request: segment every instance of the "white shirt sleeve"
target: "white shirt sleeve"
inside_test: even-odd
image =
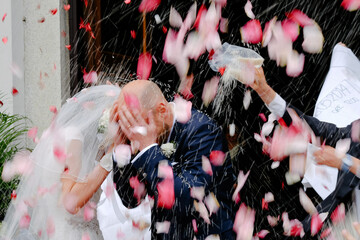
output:
[[[275,114],[278,119],[282,117],[283,117],[284,114],[286,110],[286,101],[281,97],[277,94],[276,95],[273,101],[268,104],[268,106],[266,103],[266,107],[274,114]]]
[[[154,143],[150,145],[145,148],[137,154],[131,162],[132,163],[133,163],[144,153],[149,149],[159,144],[156,143]]]

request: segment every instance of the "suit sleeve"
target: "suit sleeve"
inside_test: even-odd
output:
[[[316,136],[324,137],[324,141],[326,138],[326,144],[334,146],[338,140],[345,138],[349,138],[351,135],[352,124],[349,125],[343,128],[338,128],[335,124],[324,122],[321,121],[314,117],[306,115],[296,108],[292,106],[288,106],[293,109],[294,109],[299,116],[301,118],[305,120],[313,131]],[[288,126],[291,124],[292,120],[290,114],[286,110],[282,118]]]
[[[189,129],[182,135],[186,136],[185,144],[181,144],[182,148],[177,150],[177,152],[181,151],[180,159],[172,159],[176,162],[182,162],[173,166],[175,202],[174,209],[178,214],[187,214],[194,201],[190,196],[190,189],[195,186],[202,186],[206,188],[212,181],[210,176],[203,171],[202,166],[202,155],[209,157],[211,150],[223,150],[222,135],[221,129],[212,125],[206,124],[202,124],[196,129]],[[148,150],[132,164],[139,172],[143,172],[147,183],[147,188],[157,196],[157,184],[162,180],[157,176],[158,172],[158,165],[160,161],[167,161],[169,166],[171,166],[171,162],[162,152],[160,146],[155,146]]]

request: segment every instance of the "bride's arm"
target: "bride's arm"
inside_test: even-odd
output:
[[[99,164],[87,175],[85,181],[79,182],[77,181],[77,177],[81,168],[82,142],[79,140],[72,140],[68,147],[67,153],[68,157],[66,161],[68,169],[63,175],[61,180],[63,184],[62,187],[62,195],[61,200],[65,208],[68,212],[72,214],[76,214],[90,199],[99,188],[107,176],[110,173]],[[108,155],[104,155],[103,157],[109,157]]]

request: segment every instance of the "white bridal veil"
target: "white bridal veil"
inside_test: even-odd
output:
[[[25,168],[19,185],[16,191],[17,197],[12,200],[1,228],[0,239],[61,239],[69,239],[64,236],[69,236],[68,231],[83,231],[87,229],[81,229],[81,224],[71,223],[72,219],[79,219],[78,223],[87,222],[83,215],[77,216],[68,214],[59,200],[61,195],[61,175],[67,167],[65,162],[73,157],[65,155],[69,141],[76,139],[81,141],[80,156],[77,160],[78,171],[74,172],[68,171],[76,181],[86,181],[87,174],[91,172],[99,160],[98,153],[102,138],[98,131],[99,121],[104,111],[111,106],[121,91],[119,87],[108,85],[102,85],[84,89],[66,102],[55,117],[48,129],[44,131],[35,148],[29,155],[21,154],[17,155],[4,169],[8,171],[12,168]]]

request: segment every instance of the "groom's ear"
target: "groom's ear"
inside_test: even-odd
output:
[[[166,103],[161,102],[159,103],[158,104],[156,108],[156,110],[159,115],[159,117],[162,117],[160,118],[165,119],[167,112],[167,108],[165,104]]]

